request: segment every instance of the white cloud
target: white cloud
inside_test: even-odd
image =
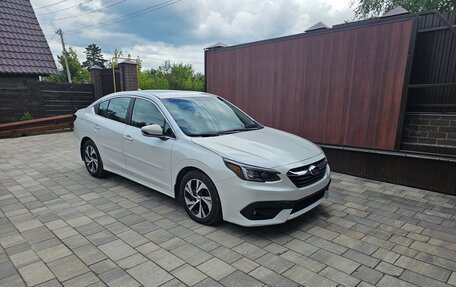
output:
[[[344,21],[353,17],[353,12],[349,6],[350,0],[224,0],[183,0],[175,4],[140,18],[146,25],[129,29],[130,24],[140,23],[133,20],[117,25],[106,25],[85,29],[73,34],[69,33],[65,39],[69,45],[76,47],[79,57],[84,58],[82,47],[94,42],[101,47],[107,58],[111,57],[112,49],[118,48],[131,53],[133,57],[141,56],[145,68],[156,67],[166,60],[193,64],[196,70],[202,72],[204,64],[203,48],[221,40],[229,45],[237,44],[303,32],[319,20],[330,26]],[[86,1],[76,0],[69,0],[51,7],[35,10],[47,37],[52,50],[55,56],[62,52],[58,37],[53,35],[53,31],[58,27],[68,31],[110,20],[143,8],[149,7],[162,1],[129,0],[114,7],[62,21],[55,21],[57,19],[95,10],[120,0],[94,0],[71,9],[45,15]],[[170,27],[173,35],[169,35],[170,28],[160,34],[165,27],[155,23],[160,13],[167,13],[166,27]],[[32,0],[33,7],[38,7],[56,3],[56,0]],[[153,29],[154,33],[148,33]]]
[[[139,56],[142,60],[143,67],[157,67],[165,62],[165,60],[169,60],[173,63],[177,63],[192,64],[195,70],[199,72],[204,72],[204,54],[203,47],[206,47],[210,45],[187,45],[178,47],[162,42],[149,42],[147,43],[130,47],[122,47],[123,50],[131,52],[132,57]]]

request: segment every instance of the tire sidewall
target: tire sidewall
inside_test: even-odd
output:
[[[187,214],[195,221],[201,224],[208,225],[214,225],[218,223],[222,220],[222,213],[220,201],[218,193],[216,187],[212,181],[207,175],[202,172],[198,171],[190,171],[182,178],[179,191],[180,191],[180,200],[182,203]],[[209,191],[211,195],[212,199],[212,208],[208,216],[204,218],[199,218],[192,214],[186,205],[184,195],[185,184],[192,179],[196,179],[200,180],[205,184]]]

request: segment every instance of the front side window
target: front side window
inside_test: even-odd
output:
[[[189,97],[187,98],[169,98],[161,100],[184,133],[190,136],[215,136],[223,134],[233,133],[263,128],[257,123],[236,107],[223,99],[215,97]]]
[[[108,105],[109,104],[109,100],[105,101],[99,104],[98,107],[97,114],[101,116],[106,117]]]
[[[132,125],[136,127],[141,128],[146,125],[157,124],[163,128],[164,118],[158,108],[152,103],[146,100],[136,99],[134,105],[132,113]]]
[[[124,123],[125,123],[127,113],[129,104],[130,102],[130,98],[114,98],[109,101],[109,103],[106,114],[107,118]]]
[[[172,130],[169,125],[166,121],[163,115],[156,105],[149,101],[141,99],[136,99],[133,108],[131,119],[131,125],[140,128],[144,126],[149,125],[156,124],[162,127],[163,134],[169,136],[173,136]]]

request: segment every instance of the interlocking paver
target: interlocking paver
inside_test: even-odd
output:
[[[393,265],[386,262],[382,261],[375,267],[375,269],[385,274],[386,274],[394,276],[400,276],[404,270],[404,269]]]
[[[0,286],[8,286],[21,287],[25,287],[26,285],[24,281],[22,279],[18,274],[14,274],[16,275],[13,275],[3,279],[0,279]]]
[[[407,256],[401,256],[394,264],[405,269],[416,272],[416,273],[425,275],[432,278],[445,282],[446,282],[449,277],[451,272],[445,269],[421,261],[406,257]]]
[[[136,251],[130,246],[118,238],[117,240],[112,241],[104,244],[98,247],[98,248],[114,261],[116,261],[134,254]]]
[[[452,272],[452,274],[449,279],[448,282],[448,284],[451,284],[456,286],[456,272]]]
[[[170,271],[184,264],[185,262],[176,256],[169,252],[163,249],[159,249],[157,250],[152,252],[146,255],[147,259],[148,258],[157,264],[164,269],[168,271]]]
[[[180,204],[167,197],[119,176],[111,174],[105,179],[95,179],[88,175],[80,159],[71,132],[0,140],[0,286],[23,286],[34,284],[38,286],[168,286],[349,286],[364,287],[381,286],[456,286],[456,197],[334,173],[328,200],[308,214],[282,225],[258,228],[245,228],[226,223],[216,226],[202,226],[189,219]]]
[[[322,249],[320,249],[310,257],[322,263],[328,265],[345,272],[349,275],[361,265],[353,261],[327,251]]]
[[[72,253],[65,245],[61,244],[55,246],[53,246],[49,248],[41,250],[37,252],[38,256],[45,262],[47,263],[72,254]]]
[[[128,270],[128,273],[139,282],[144,286],[158,286],[174,278],[163,269],[158,266],[151,261],[147,261],[139,265]]]
[[[358,278],[366,282],[370,283],[374,285],[381,279],[383,275],[384,274],[380,272],[371,268],[364,266],[360,266],[357,270],[352,273],[353,276]]]
[[[188,286],[192,286],[200,282],[206,278],[208,276],[201,272],[197,269],[193,267],[188,264],[184,264],[171,272],[171,274],[183,282]]]
[[[45,282],[54,278],[54,276],[47,266],[42,262],[40,261],[20,268],[18,270],[22,277],[29,286],[31,286],[39,284]]]
[[[269,253],[268,253],[263,256],[257,259],[256,262],[260,263],[261,265],[266,267],[280,274],[282,273],[294,265],[296,265],[294,263],[282,257]]]
[[[287,278],[278,274],[273,271],[266,268],[262,266],[260,266],[248,274],[260,281],[264,283],[268,286],[287,287],[299,286],[298,285],[298,284]]]
[[[336,269],[328,266],[318,274],[325,276],[335,282],[347,287],[355,287],[360,281],[360,279],[354,277]]]
[[[406,270],[405,270],[399,278],[409,282],[417,285],[418,286],[425,287],[429,286],[436,287],[449,287],[451,286],[442,282],[417,273]]]
[[[235,271],[220,281],[224,286],[229,287],[256,287],[263,286],[264,284],[250,276],[244,273],[239,271]]]
[[[350,259],[354,261],[372,268],[376,266],[379,262],[379,260],[375,258],[368,256],[364,254],[351,249],[350,249],[342,255],[344,257]]]
[[[71,255],[51,262],[48,265],[51,270],[60,281],[65,281],[85,273],[89,271],[88,267],[74,255]]]
[[[213,257],[208,253],[202,250],[191,244],[185,244],[171,251],[171,253],[172,253],[180,258],[189,264],[193,266],[197,266]]]
[[[10,258],[12,262],[16,267],[20,267],[39,260],[39,258],[38,258],[33,250],[28,250],[23,252],[14,254],[15,255],[10,256]]]
[[[235,271],[236,269],[232,267],[232,266],[217,258],[213,258],[197,266],[198,269],[209,276],[218,281]]]

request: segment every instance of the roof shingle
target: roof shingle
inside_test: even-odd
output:
[[[48,44],[36,17],[33,9],[29,0],[0,0],[0,74],[23,74],[44,75],[55,74],[57,71],[53,57]]]

